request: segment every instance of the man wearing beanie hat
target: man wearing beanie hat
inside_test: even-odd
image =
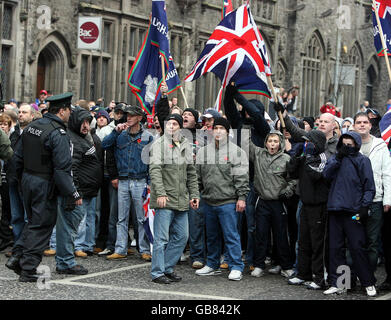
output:
[[[174,273],[174,267],[180,259],[188,239],[188,217],[189,205],[196,210],[199,205],[199,196],[196,170],[193,161],[192,147],[187,139],[180,133],[183,126],[182,117],[177,114],[172,114],[166,118],[164,134],[151,146],[149,171],[151,182],[150,207],[155,210],[154,227],[154,238],[151,271],[151,277],[153,282],[161,284],[168,284],[181,281],[182,278]]]
[[[305,127],[305,131],[307,131],[307,132],[314,128],[314,118],[312,117],[304,117],[303,120]]]
[[[223,235],[225,243],[226,253],[229,257],[228,261],[230,272],[228,278],[230,280],[241,280],[244,264],[241,258],[241,244],[239,231],[237,227],[239,217],[239,213],[244,211],[246,206],[246,200],[249,190],[248,160],[245,152],[239,147],[229,140],[229,132],[230,126],[228,120],[220,117],[214,119],[213,129],[214,143],[209,144],[198,151],[196,160],[197,170],[205,217],[207,240],[207,261],[205,266],[201,269],[196,271],[197,275],[202,276],[213,275],[221,273],[219,268],[222,245],[221,233]]]
[[[114,128],[113,127],[108,125],[110,122],[110,117],[108,113],[104,109],[100,109],[95,115],[97,127],[96,128],[96,133],[99,138],[100,138],[102,142],[104,138],[111,133]]]

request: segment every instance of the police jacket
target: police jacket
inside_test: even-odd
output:
[[[20,180],[24,172],[37,177],[37,179],[45,179],[49,182],[55,184],[57,193],[67,197],[71,197],[76,200],[81,197],[77,192],[71,174],[72,163],[70,139],[66,131],[66,127],[63,121],[55,115],[47,112],[42,119],[38,119],[29,124],[23,131],[21,139],[21,143],[17,144],[13,160],[15,164],[18,180]],[[46,172],[41,171],[42,167],[46,167]],[[38,166],[38,170],[34,170],[34,165]]]
[[[340,137],[337,147],[337,152],[342,146],[342,139],[347,135],[354,139],[356,146],[356,153],[347,155],[340,160],[334,155],[328,161],[323,172],[323,176],[331,183],[327,206],[328,211],[346,211],[356,213],[362,208],[367,208],[372,202],[376,191],[370,159],[359,152],[361,145],[361,138],[358,133],[350,131]]]
[[[74,182],[76,187],[82,198],[87,197],[95,197],[102,184],[103,178],[103,170],[102,153],[100,139],[92,132],[91,136],[93,141],[88,135],[83,135],[80,130],[82,124],[86,119],[90,120],[91,118],[89,112],[84,109],[77,107],[72,113],[69,119],[68,126],[68,132],[73,146],[72,163],[72,169]]]

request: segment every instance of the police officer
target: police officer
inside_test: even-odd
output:
[[[82,205],[82,200],[74,185],[71,173],[72,160],[71,153],[71,143],[66,131],[66,124],[71,112],[71,103],[72,93],[66,93],[54,96],[47,99],[50,103],[48,111],[43,117],[30,123],[22,132],[22,140],[15,152],[14,159],[19,181],[21,178],[21,186],[25,208],[27,214],[28,222],[25,226],[19,239],[13,249],[12,255],[5,265],[20,275],[19,282],[35,282],[38,278],[37,269],[42,259],[43,252],[48,245],[52,230],[56,223],[57,211],[57,194],[73,198],[74,205]]]

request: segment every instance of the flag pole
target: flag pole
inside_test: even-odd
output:
[[[375,0],[373,0],[372,3],[373,8],[374,8],[376,19],[380,34],[380,38],[382,43],[383,48],[384,56],[386,60],[386,64],[390,81],[391,83],[391,69],[388,57],[388,53],[386,43],[385,43],[383,31],[381,25],[378,11]]]
[[[180,89],[183,96],[186,108],[189,108],[186,97],[185,96],[182,86],[180,86]]]
[[[271,91],[273,99],[274,99],[275,103],[277,103],[279,102],[276,94],[275,91],[272,81],[271,76],[267,76],[267,79],[268,85]],[[281,111],[280,112],[279,110],[278,115],[281,125],[282,129],[284,130],[286,129],[285,124]]]

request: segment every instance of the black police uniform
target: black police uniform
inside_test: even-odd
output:
[[[43,252],[48,245],[51,234],[57,218],[57,195],[72,196],[75,201],[80,198],[74,185],[71,173],[72,162],[70,137],[67,135],[65,123],[58,117],[51,113],[46,113],[42,119],[35,120],[24,129],[21,137],[22,141],[15,152],[15,161],[18,178],[22,176],[21,183],[24,204],[28,220],[19,239],[13,249],[12,256],[5,265],[20,275],[19,281],[28,282],[37,280],[36,270],[42,259]],[[65,107],[70,106],[72,93],[49,97],[50,104]]]

